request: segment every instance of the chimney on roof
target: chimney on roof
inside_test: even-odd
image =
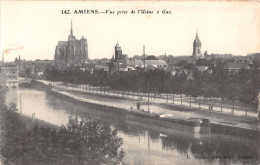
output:
[[[145,68],[145,45],[143,45],[143,50],[144,62],[144,70]]]

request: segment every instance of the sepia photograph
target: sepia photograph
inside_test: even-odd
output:
[[[0,165],[260,165],[260,0],[200,1],[195,0],[183,1],[176,0],[162,1],[149,0],[143,1],[92,1],[48,0],[14,1],[0,0]]]

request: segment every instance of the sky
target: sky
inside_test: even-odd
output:
[[[5,61],[12,61],[20,55],[22,59],[30,60],[41,59],[54,59],[55,47],[59,41],[67,41],[71,26],[71,19],[73,26],[73,33],[78,40],[83,36],[86,37],[88,44],[88,53],[90,59],[99,58],[112,58],[117,40],[124,53],[130,57],[142,54],[144,44],[146,54],[151,55],[172,55],[176,56],[181,55],[192,55],[192,45],[197,30],[202,44],[202,52],[225,54],[242,55],[246,55],[250,53],[260,52],[260,1],[220,1],[216,2],[202,1],[111,1],[100,1],[96,2],[92,1],[9,1],[3,0],[1,2],[1,46],[0,44],[1,57],[4,53]],[[74,10],[98,10],[98,12],[105,12],[106,10],[115,11],[114,15],[102,13],[96,14],[74,14]],[[153,14],[138,14],[137,10],[146,10],[153,11]],[[128,11],[128,14],[121,14],[117,15],[117,11]],[[162,10],[171,11],[172,14],[162,14]],[[70,14],[61,14],[63,10],[70,10]],[[130,10],[134,10],[136,14],[130,14]],[[155,13],[159,10],[159,14]]]

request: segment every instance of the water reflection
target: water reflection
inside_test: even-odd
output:
[[[217,134],[200,134],[186,133],[178,131],[173,131],[169,132],[168,130],[137,122],[126,120],[119,115],[105,113],[96,109],[87,108],[81,105],[75,104],[69,101],[61,99],[46,92],[32,89],[16,89],[16,94],[9,94],[8,97],[13,97],[16,95],[23,97],[17,97],[18,108],[22,108],[22,113],[26,115],[36,114],[36,118],[44,120],[59,125],[67,123],[69,116],[86,116],[97,119],[100,119],[114,128],[118,129],[118,136],[122,137],[124,142],[122,146],[126,153],[125,152],[124,162],[128,164],[231,164],[233,163],[238,164],[247,161],[251,161],[260,160],[260,152],[259,139],[253,139]],[[250,156],[254,159],[237,159],[238,156]],[[213,158],[213,160],[211,156],[217,156]]]
[[[218,138],[218,135],[211,135],[205,138],[200,138],[198,139],[187,136],[177,135],[172,135],[166,138],[162,138],[163,149],[170,150],[177,150],[177,152],[184,154],[192,154],[188,156],[192,157],[191,158],[205,161],[212,162],[212,159],[219,159],[222,164],[231,163],[237,163],[242,160],[237,158],[240,156],[249,156],[255,159],[259,159],[259,146],[258,141],[250,140],[241,138],[237,138],[225,137],[223,136]],[[216,161],[218,160],[213,160]]]
[[[17,106],[18,102],[18,95],[19,89],[17,88],[8,88],[6,94],[6,100],[5,100],[7,105],[9,105],[11,103],[15,103]]]

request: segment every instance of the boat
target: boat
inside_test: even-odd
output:
[[[145,109],[140,109],[140,105],[135,110],[132,106],[128,111],[127,119],[132,120],[148,124],[150,125],[150,124],[158,126],[168,130],[175,130],[188,132],[199,133],[209,133],[210,131],[210,120],[205,118],[196,118],[182,119],[176,118],[171,114],[164,113],[160,114],[148,111],[143,110]]]
[[[158,118],[161,116],[159,114],[147,111],[146,111],[143,109],[135,109],[131,108],[130,111],[132,113],[137,115],[147,117]]]
[[[207,126],[205,127],[210,126],[210,120],[209,119],[201,118],[190,118],[187,120],[194,122],[196,126]]]
[[[168,137],[166,134],[160,133],[159,136],[162,137]]]

